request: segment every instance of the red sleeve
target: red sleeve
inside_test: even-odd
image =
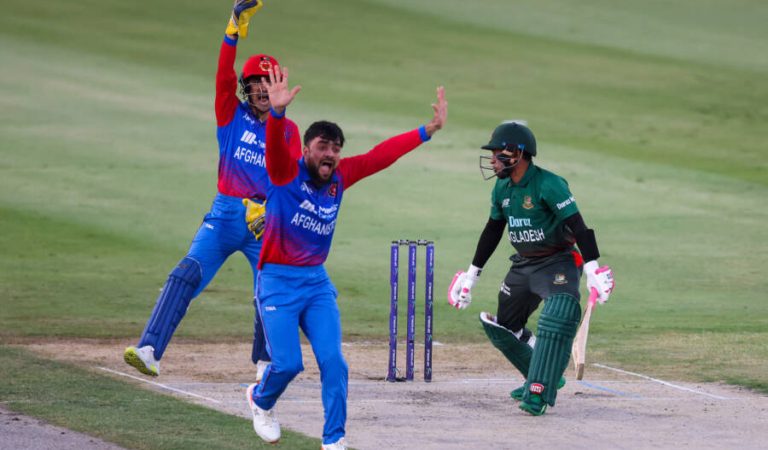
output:
[[[221,127],[229,123],[233,118],[239,103],[236,93],[237,89],[237,77],[234,66],[236,55],[236,47],[237,41],[225,37],[221,45],[216,76],[215,113],[216,111],[217,126]]]
[[[297,155],[300,154],[300,141],[298,138],[298,130],[295,124],[289,120],[283,117],[275,117],[270,113],[267,122],[265,155],[267,172],[272,183],[277,186],[284,185],[288,183],[296,177],[298,173]],[[292,127],[295,132],[290,132]]]
[[[302,145],[301,138],[298,127],[294,122],[286,118],[286,122],[284,137],[289,149],[292,159],[295,160],[299,159],[302,155]]]
[[[418,128],[416,129],[388,139],[382,142],[366,153],[364,154],[342,159],[339,164],[338,171],[343,181],[345,190],[361,179],[371,175],[388,167],[401,157],[419,146],[422,142]]]

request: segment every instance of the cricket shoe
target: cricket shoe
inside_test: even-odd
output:
[[[151,376],[159,376],[160,368],[160,362],[154,358],[154,348],[149,345],[137,348],[133,346],[127,347],[124,352],[124,361],[142,373]]]
[[[324,444],[321,446],[321,450],[347,450],[347,445],[346,441],[344,437],[343,437],[334,443],[330,444]]]
[[[268,443],[277,443],[281,436],[281,431],[279,423],[275,415],[274,407],[269,410],[265,410],[257,406],[253,399],[253,391],[259,384],[252,384],[248,386],[246,393],[248,402],[253,418],[253,427],[258,436]]]
[[[525,393],[525,385],[515,389],[511,391],[509,395],[513,400],[518,401],[522,401]],[[566,382],[566,378],[561,376],[560,380],[559,380],[557,388],[558,390],[565,386]]]
[[[527,401],[522,401],[519,406],[520,409],[534,416],[540,416],[545,413],[547,408],[547,404],[542,400],[541,395],[532,393]]]

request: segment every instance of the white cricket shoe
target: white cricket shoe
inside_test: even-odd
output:
[[[262,409],[255,404],[252,397],[253,391],[258,384],[252,384],[248,386],[246,393],[249,406],[252,412],[254,429],[258,436],[268,443],[274,443],[278,442],[281,436],[281,432],[279,423],[275,416],[274,409],[266,410]]]
[[[160,370],[160,362],[154,358],[154,347],[147,345],[139,348],[132,346],[126,348],[124,352],[124,359],[126,363],[135,368],[141,373],[152,376],[159,376]]]
[[[337,442],[330,444],[324,444],[322,445],[321,450],[347,450],[347,445],[346,441],[344,437],[341,437]]]
[[[263,361],[259,360],[256,365],[256,384],[260,384],[263,378],[263,375],[267,367],[270,363],[269,361]]]

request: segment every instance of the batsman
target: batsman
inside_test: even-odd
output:
[[[480,166],[484,179],[497,178],[491,196],[490,216],[480,236],[473,260],[467,271],[456,273],[449,288],[447,301],[457,309],[465,309],[471,303],[471,290],[486,263],[495,250],[505,230],[516,253],[511,256],[512,265],[500,286],[496,316],[482,311],[480,321],[490,341],[526,378],[524,385],[512,391],[509,396],[520,402],[520,409],[535,416],[544,414],[548,405],[554,407],[558,389],[566,383],[563,374],[568,364],[572,344],[581,316],[579,285],[582,272],[586,272],[588,289],[596,291],[600,303],[607,301],[615,285],[611,269],[598,264],[599,253],[594,231],[587,227],[565,179],[534,164],[533,159],[537,154],[536,140],[531,130],[522,122],[504,122],[494,130],[489,143],[481,148],[491,152],[491,156],[480,156]],[[536,336],[526,327],[528,319],[543,300],[544,304],[538,323]]]

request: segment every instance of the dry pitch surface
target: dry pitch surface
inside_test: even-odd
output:
[[[652,374],[632,374],[590,364],[583,381],[574,381],[570,367],[566,375],[572,377],[558,395],[558,404],[541,417],[532,417],[522,412],[508,396],[509,391],[522,383],[522,379],[491,345],[436,345],[434,349],[434,376],[432,384],[421,381],[422,372],[417,358],[417,382],[385,383],[387,346],[382,344],[352,343],[343,346],[350,370],[347,436],[350,444],[359,449],[507,449],[534,442],[543,448],[730,448],[753,449],[764,448],[768,438],[768,397],[727,385],[691,383],[654,379]],[[82,342],[32,344],[25,347],[49,357],[61,358],[63,347],[67,347],[67,359],[92,366],[95,370],[231,414],[251,418],[244,396],[246,385],[252,381],[254,370],[250,362],[250,346],[245,344],[213,344],[171,343],[162,364],[162,375],[158,378],[144,377],[122,362],[123,342]],[[322,409],[317,368],[309,347],[303,347],[306,370],[295,379],[278,403],[278,416],[283,426],[319,438],[322,430]],[[290,442],[284,440],[277,447],[290,448]]]

